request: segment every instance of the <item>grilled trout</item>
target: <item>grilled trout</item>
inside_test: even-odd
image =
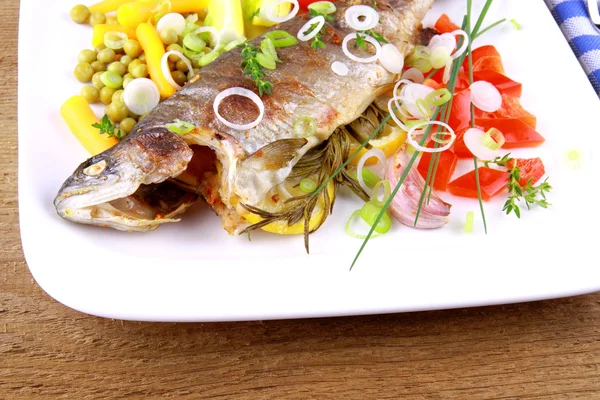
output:
[[[265,116],[257,127],[243,131],[230,128],[216,118],[213,105],[218,94],[229,88],[239,87],[258,92],[252,78],[243,74],[241,49],[237,48],[226,53],[200,71],[185,87],[161,103],[139,122],[132,132],[116,146],[83,162],[61,187],[54,202],[58,214],[66,220],[130,231],[145,231],[174,220],[200,197],[204,198],[222,219],[224,228],[231,234],[239,233],[249,225],[245,217],[250,211],[271,210],[262,214],[264,218],[285,214],[286,209],[299,202],[278,201],[281,193],[273,195],[273,191],[291,177],[301,175],[293,171],[300,165],[307,165],[307,159],[327,164],[327,149],[334,146],[328,143],[338,128],[354,122],[379,95],[393,86],[398,76],[387,71],[379,62],[363,63],[352,61],[342,51],[342,39],[355,31],[346,25],[344,14],[349,6],[363,4],[374,7],[380,15],[380,24],[374,29],[406,56],[416,42],[421,22],[434,0],[347,0],[336,2],[337,10],[334,22],[328,22],[322,39],[327,47],[314,50],[309,41],[278,49],[279,62],[275,70],[266,70],[265,78],[273,83],[272,94],[262,96]],[[229,121],[238,124],[246,124],[256,119],[259,113],[255,104],[245,97],[231,95],[222,102],[218,112]],[[294,124],[307,115],[316,121],[316,133],[307,139],[295,132]],[[295,37],[310,16],[298,16],[271,29],[286,30]],[[191,132],[182,135],[171,132],[166,126],[179,119],[195,126]],[[346,64],[350,70],[346,76],[337,75],[330,66],[336,61]],[[363,49],[350,45],[351,51],[359,57],[370,57],[374,48]],[[305,211],[286,217],[289,224],[312,215]],[[331,196],[325,195],[324,207],[332,205]],[[259,37],[250,42],[259,48],[263,37]]]

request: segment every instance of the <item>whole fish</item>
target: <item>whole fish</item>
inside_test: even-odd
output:
[[[224,228],[230,233],[238,233],[249,225],[244,216],[250,210],[257,211],[271,207],[279,199],[270,192],[288,179],[303,158],[314,159],[325,151],[325,143],[337,129],[354,121],[370,106],[377,97],[395,83],[398,76],[387,71],[379,62],[363,63],[353,61],[344,54],[341,44],[345,36],[354,32],[344,20],[347,7],[360,4],[371,6],[379,12],[380,22],[374,30],[407,55],[417,41],[422,20],[434,0],[346,0],[335,2],[337,9],[332,22],[328,22],[322,38],[326,48],[312,49],[310,40],[277,50],[280,61],[275,70],[266,70],[265,78],[273,83],[272,94],[262,96],[265,110],[263,120],[254,128],[242,131],[230,128],[217,119],[213,107],[216,96],[228,88],[239,87],[258,92],[252,78],[243,74],[241,49],[237,48],[226,53],[200,71],[192,81],[145,116],[128,136],[114,147],[84,162],[62,186],[54,201],[57,212],[63,218],[76,222],[110,227],[121,230],[145,231],[167,222],[172,222],[196,200],[196,195],[202,196],[222,219]],[[254,103],[244,97],[232,96],[224,100],[218,111],[230,122],[244,124],[256,119],[258,111]],[[295,36],[311,17],[306,14],[276,26],[271,30],[284,30]],[[293,129],[297,121],[308,116],[316,120],[316,133],[305,139]],[[181,135],[172,132],[165,126],[178,120],[194,125],[192,132]],[[330,66],[336,61],[344,63],[350,70],[346,76],[337,75]],[[371,56],[374,49],[351,46],[351,51],[359,57]],[[293,206],[293,202],[281,202],[276,208],[280,211]],[[287,218],[289,222],[296,222],[302,217],[303,213]],[[264,36],[249,42],[259,47]]]

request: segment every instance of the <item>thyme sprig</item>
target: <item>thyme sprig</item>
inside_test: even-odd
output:
[[[259,91],[259,95],[261,96],[265,93],[271,95],[273,85],[270,81],[263,79],[265,75],[264,72],[263,67],[259,62],[257,58],[259,51],[257,47],[249,43],[245,43],[242,50],[241,55],[243,59],[241,65],[244,74],[249,75],[256,85]]]
[[[323,36],[326,32],[326,24],[324,24],[320,31],[316,34],[311,43],[311,47],[316,51],[319,49],[327,47],[323,41]],[[311,8],[310,11],[310,16],[314,18],[315,17],[320,16],[324,17],[326,22],[331,22],[335,21],[335,17],[331,14],[325,14],[317,11]],[[303,33],[307,34],[318,28],[319,23],[315,23],[310,25],[310,27]]]
[[[106,134],[110,138],[114,138],[118,140],[122,140],[126,135],[123,131],[117,128],[115,124],[114,126],[106,114],[101,119],[100,123],[96,123],[92,124],[92,127],[99,129],[99,134]]]

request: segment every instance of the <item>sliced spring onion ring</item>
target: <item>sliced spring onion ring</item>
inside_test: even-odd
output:
[[[430,61],[432,65],[432,68],[436,69],[440,69],[446,66],[449,59],[451,59],[451,52],[448,48],[442,47],[438,47],[433,50],[430,57]]]
[[[223,91],[217,95],[213,104],[213,110],[218,119],[225,125],[233,129],[240,130],[248,130],[257,126],[263,119],[265,110],[264,103],[257,94],[247,89],[239,87],[234,87]],[[219,111],[219,106],[224,99],[232,95],[236,95],[246,97],[255,103],[259,109],[259,117],[254,121],[247,124],[235,124],[228,121],[222,117]]]
[[[348,75],[349,71],[349,69],[347,65],[341,62],[337,61],[336,61],[332,63],[331,67],[332,71],[338,75],[343,76],[344,76]]]
[[[429,119],[433,112],[433,106],[424,102],[424,98],[435,90],[427,85],[412,83],[405,85],[398,96],[402,101],[405,108],[412,117],[420,119]]]
[[[404,56],[398,49],[395,45],[389,43],[382,46],[379,61],[390,73],[398,74],[402,72],[404,65]]]
[[[391,195],[391,184],[389,180],[380,180],[374,185],[373,192],[371,196],[371,202],[382,209]],[[383,197],[380,201],[379,196],[381,187],[383,190]]]
[[[264,55],[270,58],[274,61],[278,62],[282,62],[281,61],[278,57],[278,55],[276,49],[272,40],[268,38],[266,38],[261,41],[261,50]]]
[[[510,22],[515,29],[520,30],[522,29],[522,27],[515,19],[511,19]]]
[[[320,32],[323,27],[325,23],[325,19],[321,14],[311,19],[304,25],[300,29],[297,36],[299,40],[305,42],[312,39]],[[318,25],[307,34],[304,33],[309,30],[314,23]]]
[[[308,6],[308,9],[314,11],[323,15],[327,15],[335,13],[337,9],[334,3],[329,1],[318,1],[313,3]]]
[[[445,88],[444,88],[433,91],[425,97],[425,102],[433,106],[440,106],[448,102],[452,98],[452,94]]]
[[[113,89],[117,89],[122,86],[123,80],[123,78],[115,72],[111,71],[107,71],[100,75],[100,79],[104,85],[108,87]]]
[[[242,37],[232,41],[224,47],[224,51],[226,52],[230,51],[236,47],[240,45],[245,43],[247,40],[247,38],[246,37]]]
[[[369,201],[361,208],[360,213],[361,218],[368,224],[373,227],[377,218],[381,211],[381,207],[378,206],[371,201]],[[391,219],[386,211],[375,227],[375,231],[378,233],[383,234],[387,233],[391,227]]]
[[[352,60],[357,62],[364,63],[369,63],[377,61],[379,59],[381,51],[381,46],[378,41],[369,35],[362,35],[365,41],[369,42],[375,47],[376,51],[375,55],[368,57],[364,58],[358,57],[351,53],[348,48],[348,45],[350,41],[357,38],[357,33],[351,33],[346,36],[343,41],[342,46],[343,51],[346,56]]]
[[[105,33],[104,38],[104,43],[106,47],[115,50],[122,49],[124,45],[128,38],[127,34],[123,32],[115,31],[110,31]]]
[[[418,69],[413,67],[414,68],[410,68],[403,73],[401,77],[402,80],[408,80],[417,83],[423,83],[425,79],[425,77],[423,73]]]
[[[169,28],[174,30],[177,35],[182,35],[186,25],[186,20],[181,14],[177,13],[169,13],[161,17],[156,26],[157,31],[161,32]],[[189,22],[195,22],[194,20]]]
[[[483,111],[490,112],[496,112],[502,105],[502,96],[496,87],[487,81],[477,81],[470,85],[471,99],[473,105]]]
[[[161,70],[165,78],[170,85],[177,89],[181,89],[181,86],[174,81],[172,77],[171,71],[169,67],[169,56],[173,55],[180,59],[184,62],[188,69],[188,78],[190,78],[193,73],[193,67],[190,61],[181,53],[175,50],[172,50],[167,52],[162,56],[161,61]]]
[[[464,229],[466,233],[471,233],[473,232],[474,218],[474,212],[472,211],[468,211],[466,217],[465,227]]]
[[[145,78],[136,78],[129,83],[125,89],[123,96],[124,102],[131,112],[138,115],[145,115],[158,105],[160,100],[160,93],[156,84],[152,80]]]
[[[298,0],[275,0],[270,6],[267,10],[267,18],[276,23],[282,23],[294,18],[297,14],[300,8]],[[278,6],[284,3],[290,3],[294,6],[291,12],[284,16],[276,16],[275,11]]]
[[[427,59],[418,59],[413,62],[412,63],[412,67],[416,68],[422,72],[423,73],[429,72],[432,68],[431,60]]]
[[[505,138],[502,132],[495,128],[490,128],[484,135],[482,138],[482,142],[484,146],[491,150],[499,150],[506,142]]]
[[[365,192],[370,193],[371,189],[367,185],[364,179],[363,172],[365,168],[365,164],[367,160],[373,157],[378,158],[378,164],[382,177],[386,169],[386,165],[387,161],[385,154],[382,149],[372,148],[365,153],[360,159],[357,165],[357,178],[358,182],[361,187]]]
[[[453,62],[453,60],[452,59],[448,59],[448,61],[445,67],[443,75],[443,83],[446,84],[448,83],[450,78]]]
[[[306,193],[312,193],[318,188],[317,184],[314,180],[306,178],[306,179],[301,180],[300,185],[299,183],[300,190],[301,190]]]
[[[297,120],[294,124],[293,129],[294,134],[301,137],[307,138],[314,135],[316,132],[317,124],[316,120],[312,117],[308,116],[303,116]]]
[[[446,132],[436,132],[432,134],[431,139],[435,142],[442,145],[446,145],[452,141],[452,137]],[[444,138],[439,138],[442,137]]]
[[[193,31],[193,34],[198,35],[204,32],[209,32],[211,36],[212,44],[213,48],[212,52],[216,51],[220,45],[221,40],[220,35],[217,29],[211,26],[203,26]]]
[[[220,52],[216,51],[212,51],[200,57],[197,61],[198,66],[203,67],[211,63],[220,56]]]
[[[276,64],[275,60],[264,54],[265,53],[259,52],[261,53],[257,53],[255,57],[257,62],[263,67],[270,70],[275,70],[276,68]]]
[[[365,234],[356,233],[353,229],[353,224],[359,223],[364,225],[364,221],[361,217],[361,209],[354,212],[350,217],[345,226],[345,232],[350,236],[354,238],[361,239],[365,239],[367,235]],[[370,238],[375,238],[381,234],[374,232]],[[368,226],[365,226],[364,230],[368,233]]]
[[[193,14],[188,15],[186,19],[186,22],[195,23],[199,20],[199,17],[197,13],[193,13]]]
[[[203,51],[206,46],[206,42],[198,35],[193,33],[189,33],[183,37],[183,44],[184,48],[186,48],[195,52],[199,52]]]
[[[483,139],[485,135],[485,132],[478,128],[470,128],[464,133],[463,138],[465,145],[472,154],[476,157],[481,160],[493,160],[497,157],[501,155],[500,149],[493,150],[486,146]]]
[[[276,30],[265,33],[265,37],[272,40],[275,47],[278,48],[282,48],[292,46],[298,43],[298,39],[287,32],[283,30]]]
[[[345,19],[348,25],[353,29],[357,31],[364,31],[375,28],[379,22],[380,18],[379,13],[373,8],[369,6],[363,5],[356,5],[348,8],[345,13]]]
[[[449,149],[452,145],[456,139],[456,135],[454,131],[450,126],[443,122],[439,121],[427,121],[422,123],[414,125],[407,133],[407,142],[416,150],[422,152],[433,153],[442,152]],[[448,131],[444,134],[451,136],[449,137],[451,138],[445,146],[436,148],[430,148],[421,146],[414,138],[413,135],[417,129],[424,127],[428,125],[438,125],[444,127]]]
[[[182,135],[186,134],[192,131],[195,127],[194,125],[188,122],[177,119],[171,123],[166,125],[166,128],[173,132],[177,134]]]
[[[429,119],[432,117],[433,113],[432,109],[431,111],[432,106],[428,103],[427,103],[425,99],[419,98],[421,99],[417,99],[415,103],[422,117]]]

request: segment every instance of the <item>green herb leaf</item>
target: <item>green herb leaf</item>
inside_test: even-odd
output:
[[[113,137],[118,140],[122,140],[126,136],[124,132],[119,129],[114,125],[112,123],[106,113],[101,119],[100,123],[96,123],[92,124],[92,127],[99,129],[99,134],[107,134],[108,137]]]

